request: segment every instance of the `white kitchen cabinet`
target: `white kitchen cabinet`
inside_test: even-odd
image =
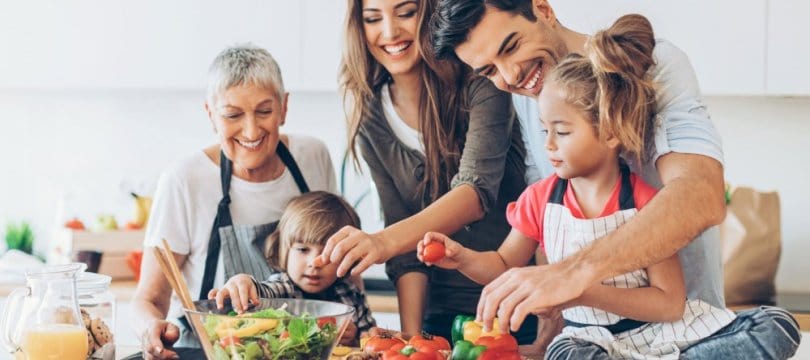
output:
[[[768,12],[768,47],[766,91],[770,95],[810,95],[810,46],[806,36],[810,31],[810,23],[807,18],[810,13],[810,2],[799,0],[770,0]]]
[[[639,13],[649,18],[657,37],[665,38],[686,52],[694,66],[703,93],[710,95],[757,95],[765,93],[765,82],[766,0],[749,0],[742,2],[731,0],[661,0],[657,1],[639,0],[552,0],[551,4],[562,24],[576,31],[591,33],[609,26],[620,16],[629,13]]]
[[[249,42],[269,49],[280,64],[287,83],[292,87],[300,85],[300,55],[301,2],[281,0],[237,0],[222,2],[211,0],[131,1],[84,0],[34,0],[30,1],[4,1],[0,7],[0,52],[4,53],[0,66],[0,88],[204,88],[208,66],[219,51],[227,45]]]

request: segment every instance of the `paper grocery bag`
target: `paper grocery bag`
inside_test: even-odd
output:
[[[749,304],[773,304],[775,300],[775,286],[774,282],[778,266],[781,250],[780,204],[778,192],[760,192],[748,187],[739,187],[731,190],[726,217],[720,228],[724,273],[726,303],[730,305]]]

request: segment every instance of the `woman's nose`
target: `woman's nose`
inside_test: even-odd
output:
[[[249,140],[255,140],[259,138],[261,131],[258,125],[256,117],[252,115],[247,115],[245,121],[243,122],[242,135]]]
[[[396,39],[399,35],[399,27],[396,21],[392,19],[383,19],[383,40],[392,40]]]

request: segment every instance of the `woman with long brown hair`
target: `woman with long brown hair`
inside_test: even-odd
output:
[[[524,151],[509,94],[499,91],[486,79],[474,77],[461,64],[435,60],[429,41],[428,24],[435,5],[435,0],[352,0],[348,2],[344,54],[340,72],[349,125],[349,146],[357,160],[357,147],[368,165],[381,199],[386,228],[371,235],[353,227],[345,227],[330,239],[319,261],[339,263],[338,274],[358,274],[374,263],[386,262],[386,272],[397,288],[403,333],[413,336],[423,330],[448,337],[453,317],[457,314],[473,314],[482,288],[456,271],[424,267],[414,253],[418,242],[430,230],[454,236],[468,246],[482,251],[496,250],[509,230],[504,214],[507,203],[516,199],[525,186]],[[526,323],[518,338],[524,343],[534,341],[537,326]],[[431,296],[425,305],[426,286]]]

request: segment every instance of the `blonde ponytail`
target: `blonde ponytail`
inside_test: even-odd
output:
[[[654,64],[653,53],[655,41],[651,24],[645,17],[635,14],[622,16],[609,28],[596,34],[586,45],[586,53],[593,66],[598,88],[598,126],[601,134],[611,135],[619,139],[625,152],[632,155],[639,161],[645,160],[646,150],[653,131],[652,117],[655,111],[655,89],[647,73]]]

